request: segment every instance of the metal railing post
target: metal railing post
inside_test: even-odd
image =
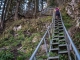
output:
[[[70,42],[65,31],[64,30],[65,36],[65,38],[67,43],[67,47],[69,56],[68,56],[70,60],[71,60],[70,53]]]
[[[35,56],[38,51],[38,50],[43,42],[45,43],[45,47],[46,45],[46,44],[45,40],[44,40],[48,33],[49,35],[48,35],[50,39],[50,34],[49,32],[51,25],[50,23],[50,26],[48,26],[47,30],[39,43],[36,48],[29,60],[31,60],[35,59],[36,60],[36,57]],[[47,53],[47,48],[46,51]]]
[[[44,37],[44,42],[46,51],[47,57],[48,55],[48,51],[46,41]]]
[[[48,29],[49,40],[50,38],[50,33]]]
[[[34,60],[36,60],[36,56],[34,56]]]
[[[52,39],[53,37],[54,29],[53,29],[55,25],[54,26],[55,22],[54,19],[55,19],[54,15],[55,17],[54,12],[53,10],[52,21]]]

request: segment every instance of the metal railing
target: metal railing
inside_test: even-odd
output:
[[[80,60],[80,54],[73,42],[73,41],[67,31],[62,20],[62,16],[61,16],[62,25],[63,25],[64,33],[65,34],[65,37],[68,44],[68,50],[69,50],[69,52],[71,53],[72,50],[74,53],[75,60]],[[71,60],[73,60],[72,58]],[[61,15],[61,14],[60,14]]]
[[[39,43],[32,55],[29,60],[36,60],[36,58],[37,60],[36,55],[39,49],[43,42],[45,44],[46,50],[46,56],[48,56],[48,52],[49,50],[47,46],[46,39],[46,38],[50,39],[51,38],[51,34],[52,32],[53,34],[52,29],[53,24],[51,22],[50,26],[48,26],[47,30]],[[50,40],[49,39],[49,41],[50,41]]]
[[[53,33],[54,29],[53,31],[54,23],[54,18],[55,20],[54,16],[55,17],[53,13],[52,24],[51,22],[50,26],[48,26],[48,28],[46,32],[39,43],[32,55],[29,60],[37,60],[36,57],[36,55],[42,43],[44,42],[46,49],[46,54],[48,58],[48,55],[49,49],[47,48],[46,39],[47,38],[51,39],[49,38],[53,36]],[[74,55],[75,59],[73,60],[80,60],[80,54],[77,49],[73,42],[66,29],[62,20],[62,17],[60,12],[60,14],[62,23],[64,31],[66,42],[67,40],[69,55],[70,53],[69,57],[71,54],[70,54],[72,50],[74,53]],[[74,59],[70,57],[70,60],[72,60]],[[46,37],[47,36],[49,37]]]
[[[54,24],[53,23],[53,18],[54,14],[52,17],[52,24],[51,22],[50,26],[48,26],[47,30],[42,38],[39,43],[32,55],[29,60],[37,60],[36,55],[39,49],[43,42],[45,44],[46,50],[46,55],[48,58],[49,47],[47,47],[46,38],[49,39],[49,43],[50,43],[50,39],[53,39],[51,38],[52,36]]]

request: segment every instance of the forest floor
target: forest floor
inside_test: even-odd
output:
[[[5,29],[3,33],[1,34],[0,35],[0,60],[2,59],[5,60],[5,59],[10,60],[23,60],[27,59],[28,60],[36,47],[44,33],[45,33],[46,30],[48,25],[50,24],[52,20],[52,16],[42,16],[44,17],[40,17],[36,19],[24,19],[13,21],[15,20],[10,20],[5,23]]]

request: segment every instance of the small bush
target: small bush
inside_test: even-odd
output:
[[[80,33],[78,31],[75,35],[75,38],[79,40],[80,40]]]
[[[18,55],[16,60],[25,60],[27,55],[28,54],[18,51],[19,55]]]
[[[14,55],[9,51],[0,51],[0,60],[14,60]]]

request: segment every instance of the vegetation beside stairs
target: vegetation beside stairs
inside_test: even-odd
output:
[[[43,16],[45,17],[40,17],[37,19],[23,19],[15,21],[11,20],[6,22],[5,25],[6,27],[3,33],[3,34],[0,35],[0,60],[2,59],[5,60],[5,59],[10,60],[23,60],[27,59],[28,60],[36,47],[44,33],[45,33],[46,30],[48,25],[50,24],[52,20],[52,16]],[[19,31],[15,31],[12,29],[16,26],[18,26],[21,25],[21,29]]]

